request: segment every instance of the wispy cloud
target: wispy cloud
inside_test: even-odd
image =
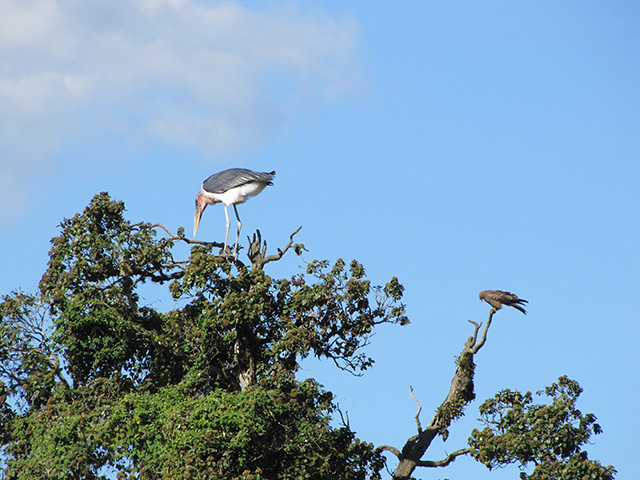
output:
[[[77,133],[95,121],[107,136],[110,127],[138,138],[199,148],[217,156],[268,138],[287,121],[291,107],[300,95],[323,99],[355,87],[358,83],[355,50],[357,26],[353,19],[305,13],[293,6],[251,10],[231,2],[208,3],[191,0],[124,0],[116,2],[87,2],[83,0],[5,0],[0,3],[0,181],[0,203],[5,205],[36,167],[47,167],[60,145],[72,144]]]

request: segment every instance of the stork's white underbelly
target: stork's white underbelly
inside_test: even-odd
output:
[[[251,182],[246,184],[233,188],[223,193],[216,193],[208,192],[203,189],[202,192],[205,196],[214,200],[214,201],[223,203],[227,206],[233,204],[242,204],[250,197],[258,195],[267,185],[267,183],[261,182]]]

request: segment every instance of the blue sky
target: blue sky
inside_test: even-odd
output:
[[[425,423],[448,392],[454,360],[471,330],[467,320],[484,321],[490,309],[476,298],[480,289],[510,289],[530,301],[526,318],[512,308],[498,312],[486,345],[477,357],[476,400],[465,419],[452,426],[449,441],[432,445],[427,459],[436,460],[465,445],[480,402],[504,387],[536,391],[566,373],[585,388],[579,408],[596,414],[604,430],[589,449],[591,457],[617,467],[619,479],[631,478],[635,470],[635,440],[638,429],[640,269],[640,4],[634,2],[293,1],[215,2],[184,0],[125,0],[105,4],[74,0],[4,0],[0,5],[0,292],[33,291],[46,267],[49,242],[61,220],[83,209],[94,194],[105,190],[126,204],[130,220],[159,222],[174,230],[192,225],[195,196],[206,176],[232,166],[278,172],[274,186],[239,208],[246,235],[259,227],[272,248],[285,244],[290,233],[302,224],[298,238],[310,251],[304,258],[360,260],[374,283],[383,283],[395,274],[405,286],[410,327],[380,329],[368,350],[377,363],[364,377],[354,378],[325,362],[305,361],[305,374],[318,378],[348,411],[351,425],[364,440],[401,447],[415,431],[411,384],[422,404]],[[417,478],[517,478],[517,467],[492,472],[464,457],[445,470],[417,470]],[[222,241],[225,215],[219,206],[204,213],[198,237]],[[270,270],[272,276],[294,274],[303,263],[293,255]],[[155,302],[153,291],[144,300]]]

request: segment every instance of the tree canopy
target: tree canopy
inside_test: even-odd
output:
[[[181,229],[175,236],[161,225],[126,221],[124,204],[103,193],[96,195],[84,211],[61,223],[61,234],[53,239],[49,263],[36,294],[17,291],[4,296],[0,305],[0,433],[4,479],[62,478],[283,479],[379,479],[385,462],[384,451],[394,453],[399,460],[394,479],[409,478],[416,467],[444,467],[460,455],[470,455],[489,468],[515,463],[524,468],[534,464],[532,474],[521,473],[521,478],[613,478],[615,470],[588,459],[582,446],[601,430],[592,414],[582,415],[575,405],[581,390],[577,382],[564,377],[545,390],[551,404],[534,404],[532,394],[505,390],[480,406],[484,429],[472,431],[468,446],[438,462],[421,459],[437,434],[446,439],[450,425],[475,397],[473,382],[474,355],[484,344],[494,310],[483,328],[478,323],[459,357],[450,392],[424,430],[416,414],[418,434],[409,438],[405,447],[375,446],[357,438],[347,421],[335,426],[340,413],[332,394],[312,379],[297,379],[300,361],[310,354],[334,362],[337,368],[360,375],[374,363],[364,350],[378,324],[407,325],[402,286],[394,276],[385,285],[372,285],[358,261],[311,261],[304,272],[276,280],[267,275],[263,267],[290,252],[302,253],[304,245],[290,242],[270,256],[258,231],[247,247],[247,264],[216,252],[223,245],[186,239]],[[172,310],[162,311],[143,301],[140,288],[149,283],[166,288],[174,301]],[[175,259],[176,243],[192,245],[188,259]]]

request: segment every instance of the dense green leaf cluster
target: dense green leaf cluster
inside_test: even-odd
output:
[[[515,463],[524,468],[533,462],[535,466],[531,474],[520,473],[522,479],[542,480],[547,479],[573,479],[608,480],[614,478],[615,470],[612,466],[603,467],[599,462],[590,460],[581,448],[588,443],[592,433],[597,434],[602,431],[593,414],[583,415],[575,406],[582,389],[577,382],[564,376],[538,395],[543,394],[551,398],[551,404],[534,404],[532,394],[506,390],[497,393],[494,398],[486,400],[479,408],[486,427],[482,430],[474,429],[469,440],[472,450],[471,455],[489,468]]]
[[[169,386],[152,396],[139,393],[127,395],[111,413],[108,420],[101,426],[101,433],[117,446],[117,454],[124,460],[121,471],[126,471],[133,452],[136,465],[135,471],[143,478],[173,478],[177,479],[220,478],[292,478],[364,478],[363,467],[374,459],[370,446],[363,444],[346,428],[329,428],[327,413],[333,411],[331,395],[322,392],[316,384],[310,381],[277,390],[256,388],[238,392],[217,391],[205,396],[187,396],[180,386]]]
[[[65,347],[69,370],[75,382],[82,382],[99,377],[109,377],[124,370],[132,379],[139,380],[152,365],[156,336],[162,327],[161,315],[153,309],[138,305],[137,285],[146,281],[162,282],[168,280],[175,271],[175,265],[170,250],[171,242],[163,239],[156,241],[154,228],[147,224],[132,225],[123,218],[124,203],[111,200],[107,194],[96,195],[84,212],[62,222],[62,235],[52,239],[49,266],[40,283],[42,295],[50,306],[56,328],[56,341]]]
[[[371,445],[361,442],[347,426],[335,427],[329,423],[336,408],[331,394],[311,380],[301,382],[295,378],[299,360],[311,354],[333,360],[339,367],[357,374],[374,362],[361,351],[379,323],[408,323],[401,300],[403,288],[394,277],[386,286],[371,286],[360,264],[312,262],[304,274],[274,281],[260,269],[251,269],[214,254],[211,246],[195,245],[188,260],[176,261],[172,254],[175,239],[157,239],[155,228],[148,223],[132,224],[123,217],[124,205],[103,193],[95,196],[83,213],[61,223],[61,235],[53,239],[48,270],[42,279],[38,296],[16,293],[3,298],[0,352],[2,363],[0,431],[8,478],[105,478],[116,473],[118,477],[157,478],[258,479],[262,478],[349,479],[378,478],[382,460]],[[145,281],[167,286],[176,302],[173,310],[164,313],[140,302],[139,288]]]

